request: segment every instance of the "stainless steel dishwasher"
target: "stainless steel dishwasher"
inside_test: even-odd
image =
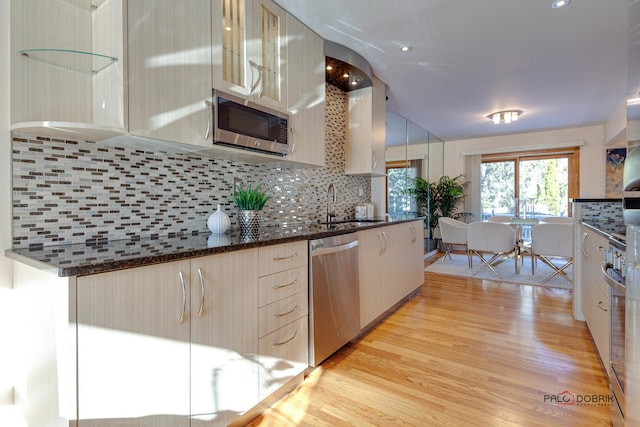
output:
[[[309,241],[310,267],[310,304],[311,308],[310,331],[310,365],[315,367],[360,333],[358,254],[357,234],[353,233]]]

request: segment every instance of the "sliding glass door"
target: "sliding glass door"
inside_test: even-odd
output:
[[[524,218],[543,218],[549,216],[570,216],[569,199],[577,196],[579,192],[578,171],[578,148],[569,150],[557,151],[540,151],[483,156],[481,167],[481,195],[482,221],[494,215],[503,215]]]

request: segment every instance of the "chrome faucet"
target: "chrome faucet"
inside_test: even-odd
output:
[[[335,186],[332,182],[328,187],[327,198],[327,209],[326,220],[327,224],[331,224],[333,218],[336,216],[332,209],[332,202],[336,202],[337,200],[336,190]]]

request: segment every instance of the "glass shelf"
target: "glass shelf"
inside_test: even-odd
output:
[[[118,61],[116,57],[88,52],[62,49],[27,49],[18,51],[20,55],[55,66],[87,74],[95,74],[101,71],[110,65]]]

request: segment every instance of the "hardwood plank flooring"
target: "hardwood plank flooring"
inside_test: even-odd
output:
[[[366,334],[343,348],[311,373],[300,386],[259,417],[252,421],[251,426],[589,426],[609,426],[608,403],[585,404],[586,399],[607,399],[609,393],[606,379],[585,324],[571,318],[571,291],[425,273],[425,283],[418,294]],[[565,391],[574,393],[583,404],[561,405],[549,401]]]

